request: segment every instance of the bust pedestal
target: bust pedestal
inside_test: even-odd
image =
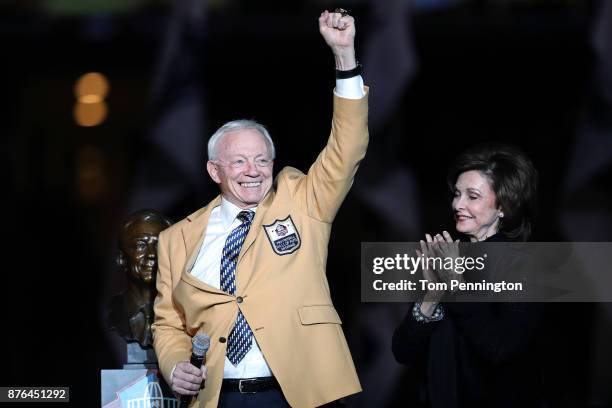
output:
[[[101,407],[106,408],[147,408],[151,407],[168,408],[174,408],[179,406],[179,401],[175,398],[159,372],[157,361],[153,348],[142,348],[138,342],[126,342],[127,360],[122,369],[106,370],[101,370]]]
[[[127,360],[123,367],[125,369],[158,368],[156,355],[153,349],[149,347],[145,348],[141,347],[138,342],[127,342]]]

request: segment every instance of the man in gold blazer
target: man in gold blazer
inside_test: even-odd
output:
[[[254,121],[241,120],[226,123],[209,140],[207,169],[212,179],[220,186],[221,194],[206,206],[161,233],[158,246],[158,296],[155,303],[154,344],[162,373],[176,394],[195,397],[193,407],[240,406],[313,407],[323,405],[360,391],[360,385],[341,326],[341,321],[332,303],[326,276],[326,263],[331,224],[352,183],[359,164],[365,154],[368,142],[367,119],[367,89],[363,84],[354,49],[355,23],[345,10],[337,9],[333,12],[324,11],[318,19],[321,34],[334,53],[337,76],[331,132],[326,146],[306,174],[287,166],[272,180],[274,146],[266,129]],[[189,364],[192,337],[199,332],[208,333],[211,341],[204,368],[199,369]]]

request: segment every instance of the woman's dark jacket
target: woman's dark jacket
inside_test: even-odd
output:
[[[447,302],[442,304],[446,313],[441,321],[425,323],[416,321],[410,311],[394,332],[392,343],[393,354],[398,362],[410,366],[416,373],[415,378],[423,378],[428,404],[434,408],[473,407],[524,407],[539,406],[540,377],[538,347],[539,328],[543,318],[543,306],[537,303],[477,303]],[[495,234],[487,242],[506,241],[502,234]]]

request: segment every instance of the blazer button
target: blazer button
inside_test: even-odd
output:
[[[239,296],[237,298],[237,303],[241,303],[243,302],[243,298]]]
[[[219,340],[220,343],[224,343],[226,342],[226,338],[224,337],[220,337]]]

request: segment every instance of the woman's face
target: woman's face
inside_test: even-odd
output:
[[[473,242],[483,240],[497,233],[499,224],[499,217],[503,216],[501,210],[496,203],[496,197],[489,180],[482,172],[475,170],[471,170],[460,174],[455,184],[454,197],[452,203],[452,208],[454,213],[456,224],[456,230],[469,236]]]

